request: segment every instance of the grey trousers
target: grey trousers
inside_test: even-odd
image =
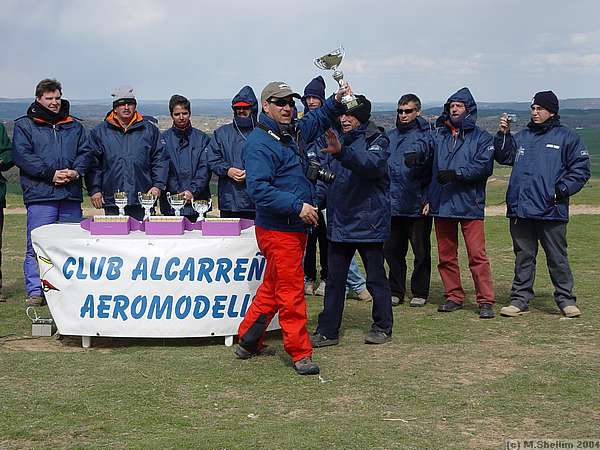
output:
[[[550,277],[555,290],[554,297],[559,309],[576,303],[576,298],[573,292],[574,281],[567,257],[566,222],[515,218],[510,218],[510,233],[512,238],[515,257],[515,268],[513,284],[511,290],[511,303],[521,309],[526,309],[534,295],[533,288],[536,270],[536,259],[538,251],[538,241],[545,252]]]

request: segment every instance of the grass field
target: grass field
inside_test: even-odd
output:
[[[21,265],[24,242],[24,215],[10,215],[6,217],[4,240],[4,287],[10,301],[0,306],[0,448],[97,448],[310,449],[500,449],[506,438],[600,438],[600,309],[597,278],[600,235],[600,216],[576,216],[569,225],[570,255],[582,317],[564,320],[556,309],[543,257],[539,261],[536,295],[531,314],[515,319],[479,320],[473,302],[472,283],[461,254],[468,304],[465,309],[447,315],[435,312],[443,292],[436,272],[432,278],[431,304],[419,309],[402,305],[395,309],[394,342],[381,346],[365,346],[362,339],[370,324],[370,305],[351,301],[347,303],[340,346],[315,350],[315,358],[322,367],[322,378],[295,376],[277,331],[268,338],[279,355],[239,362],[221,340],[95,339],[93,348],[82,349],[78,338],[29,338],[31,326],[24,313]],[[514,258],[504,217],[486,219],[488,250],[492,263],[498,306],[507,305]],[[322,298],[308,298],[309,328],[314,329]]]

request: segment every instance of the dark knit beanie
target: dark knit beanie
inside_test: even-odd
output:
[[[350,108],[346,108],[345,114],[354,116],[358,120],[363,124],[369,121],[371,114],[371,102],[363,95],[355,95],[358,105],[354,107]]]
[[[302,100],[304,102],[306,97],[314,97],[320,99],[323,104],[325,101],[325,82],[323,78],[319,75],[311,80],[305,88],[304,93]]]
[[[537,105],[545,109],[554,114],[558,113],[559,109],[559,101],[556,95],[551,91],[543,91],[536,93],[532,101],[532,105]]]

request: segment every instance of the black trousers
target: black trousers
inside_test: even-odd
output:
[[[390,269],[389,274],[389,279],[391,294],[403,300],[406,292],[406,281],[407,269],[406,258],[409,241],[414,255],[414,266],[411,278],[411,288],[412,296],[427,299],[429,294],[431,274],[431,245],[432,217],[426,216],[417,218],[409,217],[393,216],[391,222],[391,233],[384,246],[384,255]]]
[[[255,211],[230,211],[220,210],[219,214],[221,218],[241,218],[245,219],[254,220],[256,215]]]
[[[318,242],[319,250],[320,276],[320,280],[325,281],[327,278],[328,269],[327,260],[328,254],[327,227],[321,211],[319,209],[318,214],[318,225],[309,232],[307,242],[303,265],[304,269],[305,279],[313,281],[317,280],[316,271],[316,248]]]
[[[373,322],[371,329],[391,334],[393,321],[390,290],[384,267],[383,243],[346,243],[330,242],[328,249],[328,264],[329,272],[327,277],[323,311],[319,314],[317,332],[331,339],[338,339],[346,297],[345,293],[347,276],[350,263],[357,249],[364,263],[366,274],[366,286],[373,298],[372,309],[372,316]]]
[[[529,303],[534,296],[534,291],[533,287],[536,273],[536,260],[539,242],[544,250],[546,257],[549,274],[555,290],[554,297],[557,304],[561,309],[565,307],[576,303],[576,297],[573,293],[574,282],[567,255],[567,244],[566,235],[567,223],[555,221],[510,218],[510,232],[513,242],[513,248],[515,255],[515,270],[511,294],[511,303],[521,309],[528,307]]]
[[[2,239],[4,220],[4,208],[0,207],[0,288],[2,288],[2,272],[1,268],[2,264]]]

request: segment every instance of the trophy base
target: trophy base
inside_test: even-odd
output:
[[[344,97],[342,100],[342,102],[345,106],[347,110],[353,109],[354,108],[358,106],[358,102],[355,98],[349,97],[348,98]]]

